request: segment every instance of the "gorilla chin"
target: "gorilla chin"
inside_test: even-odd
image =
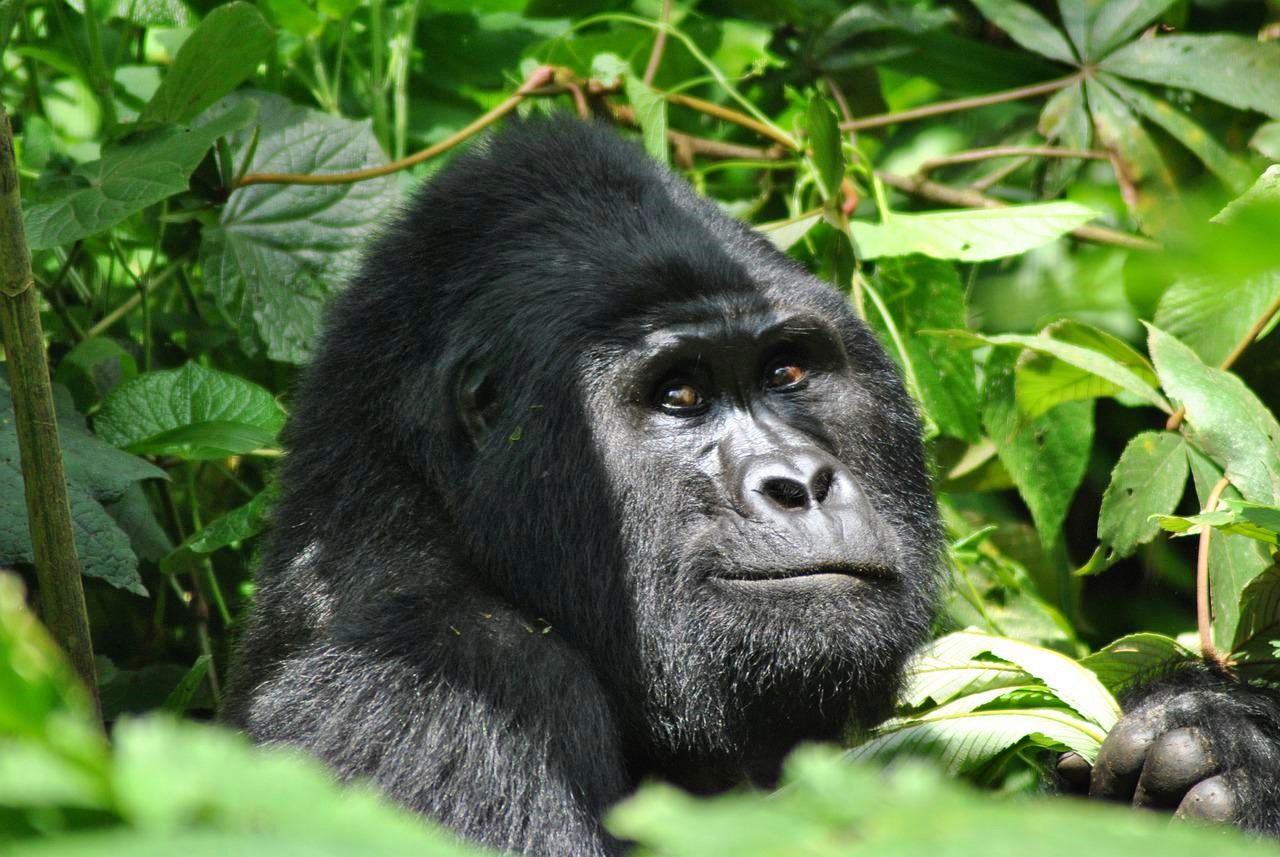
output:
[[[889,711],[905,660],[926,635],[934,613],[942,543],[915,412],[892,362],[846,300],[609,129],[561,118],[517,122],[447,165],[421,190],[368,253],[362,271],[329,310],[315,358],[294,396],[277,508],[224,716],[260,742],[299,745],[344,777],[369,779],[392,798],[485,845],[526,853],[584,856],[621,853],[599,816],[646,778],[662,778],[705,793],[774,780],[784,754],[802,740],[837,739],[851,725],[870,726]]]

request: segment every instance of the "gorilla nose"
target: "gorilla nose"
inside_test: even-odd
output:
[[[852,486],[851,476],[843,465],[831,456],[812,450],[782,450],[775,453],[753,457],[743,469],[741,493],[744,506],[753,511],[771,517],[780,513],[796,513],[834,507],[849,499],[845,496]]]

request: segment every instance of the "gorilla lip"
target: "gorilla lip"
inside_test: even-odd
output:
[[[887,565],[870,565],[839,563],[826,563],[818,565],[766,571],[716,575],[717,579],[738,583],[763,583],[811,578],[821,578],[826,579],[838,577],[866,580],[879,580],[886,579],[892,575],[892,568]]]

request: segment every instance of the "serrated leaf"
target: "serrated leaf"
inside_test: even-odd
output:
[[[1259,111],[1273,118],[1280,118],[1280,44],[1232,34],[1219,33],[1206,35],[1173,35],[1134,41],[1118,49],[1100,62],[1100,67],[1115,74],[1160,85],[1189,89],[1239,109]]]
[[[1070,202],[1052,202],[994,208],[966,209],[915,214],[889,213],[882,224],[852,221],[851,229],[864,257],[868,259],[890,256],[904,256],[918,253],[936,258],[981,261],[1017,255],[1055,240],[1099,215],[1093,210]]]
[[[1080,664],[1094,673],[1108,690],[1116,694],[1173,666],[1193,660],[1195,655],[1170,637],[1153,633],[1138,633],[1125,636],[1109,644],[1101,650],[1082,659]]]
[[[1247,660],[1273,660],[1272,642],[1280,637],[1280,563],[1266,569],[1251,580],[1241,591],[1239,606],[1239,621],[1235,631],[1231,649],[1232,655]]]
[[[1077,59],[1067,40],[1058,29],[1033,8],[1013,0],[973,0],[974,4],[985,17],[1001,29],[1015,42],[1028,50],[1054,60],[1074,65]]]
[[[217,139],[245,127],[253,118],[255,105],[243,103],[216,116],[197,121],[189,128],[168,126],[110,149],[99,160],[80,165],[73,170],[70,187],[27,207],[24,211],[28,244],[34,250],[59,246],[108,229],[133,214],[187,189],[189,177]]]
[[[1160,529],[1151,516],[1169,514],[1175,509],[1184,492],[1189,471],[1184,439],[1176,432],[1146,431],[1135,436],[1129,441],[1112,472],[1110,483],[1103,495],[1098,525],[1098,538],[1113,548],[1120,556],[1128,556],[1140,545],[1153,539]]]
[[[1188,344],[1206,363],[1218,364],[1229,354],[1270,304],[1280,297],[1280,270],[1251,277],[1199,278],[1180,280],[1166,289],[1158,302],[1153,324]]]
[[[845,161],[836,113],[824,97],[816,93],[808,100],[807,121],[812,158],[824,199],[838,198],[845,171]]]
[[[275,42],[274,32],[262,14],[251,3],[231,2],[213,8],[182,45],[156,91],[141,112],[138,122],[167,123],[188,121],[251,76],[260,64],[268,59]]]
[[[1140,30],[1172,5],[1173,0],[1106,0],[1094,4],[1094,13],[1088,27],[1088,52],[1085,59],[1095,59],[1105,55],[1115,47]]]
[[[180,369],[149,372],[117,388],[108,396],[94,420],[99,436],[118,447],[137,452],[174,455],[190,460],[217,459],[271,445],[285,418],[269,391],[236,376],[212,370],[189,362]]]
[[[922,654],[908,667],[901,700],[913,709],[931,702],[935,705],[942,705],[960,697],[998,688],[1008,688],[1028,684],[1029,674],[1014,665],[994,661],[950,660]]]
[[[1030,510],[1042,543],[1050,547],[1058,542],[1068,506],[1085,472],[1094,431],[1092,402],[1069,402],[1031,420],[1018,412],[1014,397],[1014,366],[1017,356],[999,348],[987,360],[982,412],[983,422],[988,435],[996,445],[998,455]]]
[[[1280,496],[1280,426],[1275,417],[1248,387],[1236,376],[1204,364],[1191,349],[1157,327],[1149,325],[1149,349],[1164,389],[1186,409],[1186,421],[1194,441],[1203,451],[1225,467],[1227,476],[1247,500],[1267,504],[1275,503]]]
[[[920,329],[942,327],[962,327],[967,321],[963,286],[953,266],[948,263],[919,256],[885,259],[876,267],[875,284],[895,323],[906,350],[925,410],[943,433],[976,443],[981,434],[977,403],[976,371],[971,353],[939,338],[916,336]],[[869,312],[869,320],[890,353],[897,360],[905,359],[897,351],[878,312]]]
[[[342,288],[354,272],[363,249],[381,217],[392,212],[398,197],[390,177],[348,184],[312,186],[252,185],[234,191],[220,213],[218,226],[205,228],[200,251],[207,285],[229,316],[240,319],[242,344],[251,352],[264,342],[269,358],[296,363],[307,359],[317,338],[320,311],[327,298]],[[235,92],[210,110],[252,100],[260,105],[259,136],[249,172],[331,173],[379,165],[386,162],[367,121],[355,122],[302,108],[277,95]],[[230,138],[234,163],[240,163],[253,134],[248,129]]]
[[[669,163],[669,153],[667,137],[667,104],[665,98],[650,87],[628,69],[623,79],[628,101],[634,109],[636,120],[640,128],[643,144],[649,155],[664,164]]]
[[[1229,187],[1239,193],[1250,184],[1252,173],[1248,166],[1232,154],[1185,113],[1174,107],[1165,100],[1151,95],[1112,76],[1105,76],[1106,86],[1139,114],[1157,124],[1186,147]]]

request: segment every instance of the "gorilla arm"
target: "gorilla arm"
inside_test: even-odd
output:
[[[434,818],[468,839],[499,849],[583,857],[618,853],[619,847],[603,830],[598,815],[626,792],[613,720],[600,688],[579,656],[540,623],[529,622],[512,609],[482,606],[432,612],[429,618],[382,604],[381,615],[362,617],[359,634],[343,634],[341,628],[282,664],[275,677],[256,691],[244,725],[258,742],[298,745],[347,777],[369,780],[396,802]]]
[[[1280,703],[1277,694],[1254,688],[1207,666],[1188,667],[1134,691],[1125,701],[1125,715],[1108,736],[1091,771],[1076,754],[1065,754],[1057,768],[1067,790],[1147,808],[1174,810],[1177,815],[1236,824],[1250,830],[1275,836],[1280,835]]]

